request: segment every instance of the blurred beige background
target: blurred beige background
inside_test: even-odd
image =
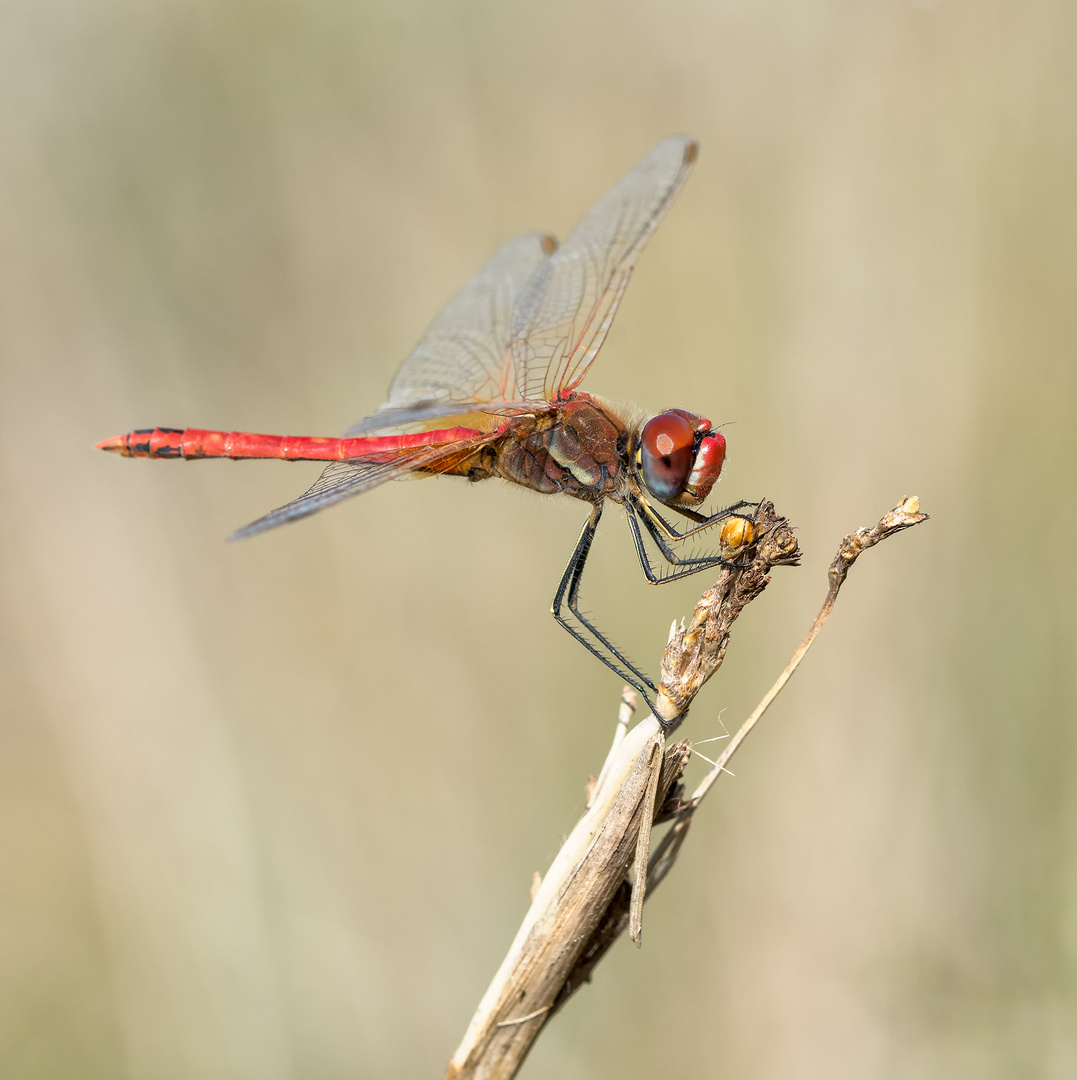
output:
[[[584,509],[490,484],[397,484],[246,544],[225,545],[228,532],[306,489],[317,465],[121,461],[91,448],[101,438],[153,423],[333,435],[380,403],[391,374],[440,305],[502,239],[536,227],[563,234],[659,138],[683,130],[701,138],[701,162],[644,257],[587,389],[652,410],[681,404],[729,425],[730,460],[721,498],[770,496],[798,525],[806,558],[749,611],[686,730],[696,740],[737,725],[776,674],[815,613],[837,539],[915,492],[934,519],[858,564],[829,628],[702,817],[676,874],[650,904],[643,952],[622,944],[536,1044],[525,1077],[1057,1078],[1077,1076],[1077,737],[1073,569],[1077,310],[1077,8],[1064,0],[552,3],[15,1],[0,12],[0,1076],[187,1080],[439,1076],[527,906],[532,871],[544,868],[573,822],[611,735],[620,685],[552,622],[547,607]],[[601,530],[585,599],[628,650],[656,665],[665,630],[708,583],[648,590],[615,514]]]

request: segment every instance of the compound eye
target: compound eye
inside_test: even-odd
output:
[[[673,498],[685,489],[693,463],[695,439],[694,427],[681,411],[674,410],[659,415],[648,421],[641,432],[640,445],[640,467],[645,484],[655,497],[663,501]]]

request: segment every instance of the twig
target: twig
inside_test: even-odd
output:
[[[690,814],[708,791],[743,741],[777,696],[793,674],[828,618],[850,568],[862,552],[897,533],[929,519],[929,515],[920,512],[917,496],[908,496],[870,529],[862,528],[844,538],[828,571],[829,587],[823,604],[812,625],[785,668],[752,713],[743,723],[692,796]]]
[[[665,735],[683,719],[695,695],[722,663],[734,619],[768,584],[770,567],[797,563],[800,555],[792,529],[768,502],[761,504],[753,523],[735,518],[722,529],[723,552],[733,565],[724,567],[715,585],[700,599],[688,627],[674,625],[664,654],[657,706],[669,726],[664,730],[651,715],[626,732],[634,702],[625,696],[614,742],[598,780],[589,783],[588,808],[533,894],[533,904],[448,1069],[448,1078],[512,1078],[542,1027],[584,981],[625,928],[639,944],[642,903],[673,868],[695,811],[729,759],[792,674],[828,616],[849,568],[862,551],[895,533],[927,519],[915,498],[908,498],[870,530],[862,529],[844,540],[829,572],[830,586],[824,606],[785,670],[688,800],[678,780],[692,750],[686,742],[666,747]],[[650,824],[672,819],[674,824],[648,859]],[[624,877],[634,856],[637,865],[633,884]]]
[[[731,757],[788,680],[827,619],[850,567],[863,551],[896,533],[928,519],[919,509],[919,500],[910,496],[882,518],[873,529],[862,529],[844,538],[828,572],[829,588],[821,610],[790,662],[749,718],[745,721],[689,799],[669,798],[656,817],[656,823],[673,818],[674,824],[651,854],[647,867],[645,897],[649,898],[674,865],[687,836],[694,812],[717,778],[724,772]],[[616,895],[593,938],[582,952],[581,959],[555,1004],[555,1012],[584,981],[589,981],[590,973],[615,940],[631,923],[632,888],[626,881]]]
[[[606,911],[633,858],[639,826],[654,771],[654,753],[664,742],[656,721],[651,716],[627,734],[601,788],[595,792],[594,803],[573,830],[542,881],[521,927],[491,986],[486,993],[446,1074],[450,1077],[512,1077],[552,1009],[577,960],[579,952]],[[690,757],[690,749],[683,745],[659,757],[658,798],[662,800]]]
[[[655,817],[656,801],[660,772],[659,766],[664,747],[661,740],[656,740],[653,745],[650,767],[650,776],[642,806],[640,826],[638,832],[634,859],[635,869],[635,877],[630,910],[630,937],[637,947],[641,947],[642,927],[642,908],[646,890],[647,867],[651,828]]]
[[[627,870],[636,855],[642,821],[653,818],[652,806],[662,806],[691,754],[687,744],[665,747],[666,730],[650,714],[625,734],[631,701],[625,701],[611,753],[590,795],[588,809],[566,841],[536,891],[531,906],[499,970],[483,998],[448,1069],[447,1077],[512,1077],[544,1023],[588,970],[586,951],[607,921],[615,895],[621,892]],[[763,503],[752,523],[737,520],[736,528],[724,527],[721,537],[729,563],[698,606],[689,629],[675,628],[664,656],[658,703],[671,727],[680,722],[696,692],[723,660],[731,625],[746,605],[765,588],[772,564],[797,561],[796,541],[787,521],[775,514],[772,504]],[[644,866],[651,820],[647,821],[639,862]]]
[[[769,572],[774,566],[799,564],[800,553],[794,532],[787,520],[776,515],[772,504],[764,501],[758,508],[754,522],[732,517],[722,529],[723,553],[732,563],[723,568],[715,585],[699,599],[688,627],[674,624],[663,657],[657,709],[670,728],[676,728],[683,720],[694,697],[721,664],[729,641],[732,625],[743,609],[769,585]],[[745,561],[749,554],[752,559],[742,567],[735,564]]]

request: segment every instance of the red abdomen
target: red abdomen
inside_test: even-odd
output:
[[[273,458],[287,460],[313,460],[330,461],[362,458],[369,461],[390,460],[402,450],[474,438],[483,433],[471,428],[455,427],[445,430],[379,437],[333,438],[270,435],[241,432],[226,432],[196,429],[155,428],[139,430],[99,442],[97,448],[127,456],[194,459],[203,458]]]

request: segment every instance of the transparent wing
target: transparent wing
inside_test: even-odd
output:
[[[465,404],[513,401],[518,396],[509,341],[515,305],[527,281],[556,248],[554,237],[533,232],[507,241],[446,305],[396,373],[391,384],[387,403],[349,429],[347,435],[358,435],[377,430],[459,414]]]
[[[516,392],[522,399],[552,401],[558,393],[577,387],[604,340],[640,252],[684,180],[698,153],[698,144],[691,138],[680,136],[661,142],[642,162],[601,199],[557,251],[538,265],[516,304],[511,333],[511,347],[515,369]]]
[[[301,496],[267,514],[232,534],[230,540],[243,539],[279,525],[307,516],[349,497],[363,493],[389,481],[403,478],[419,470],[427,470],[434,473],[447,469],[499,434],[496,430],[468,440],[462,440],[446,445],[417,447],[397,453],[391,460],[379,462],[358,460],[334,461],[327,466],[313,486]]]

